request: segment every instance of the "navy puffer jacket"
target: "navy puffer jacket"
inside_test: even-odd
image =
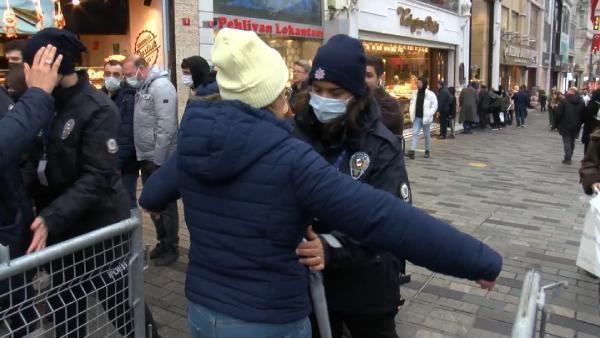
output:
[[[254,109],[238,101],[191,101],[187,108],[180,129],[177,153],[147,181],[140,202],[143,208],[150,210],[162,209],[165,202],[180,194],[183,201],[185,217],[190,233],[189,265],[186,280],[186,295],[190,301],[241,320],[263,323],[287,323],[305,318],[310,312],[307,269],[299,263],[295,250],[302,239],[310,220],[314,217],[369,246],[387,251],[438,272],[473,280],[495,280],[501,269],[501,257],[486,245],[413,207],[390,194],[355,181],[349,176],[340,173],[307,144],[291,136],[289,124],[276,119],[269,111]]]
[[[135,95],[136,89],[129,87],[125,87],[118,90],[112,97],[112,98],[120,113],[121,121],[117,142],[119,147],[118,157],[119,159],[119,167],[123,174],[133,173],[137,171],[137,160],[134,139],[133,127]]]

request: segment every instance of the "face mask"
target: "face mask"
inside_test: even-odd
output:
[[[105,77],[104,82],[104,84],[106,88],[109,92],[114,92],[118,90],[120,88],[121,84],[120,80],[115,78],[111,76],[107,77]]]
[[[192,88],[194,85],[194,84],[193,80],[192,75],[185,75],[185,73],[182,77],[182,84],[188,87]]]
[[[345,100],[343,99],[335,99],[325,98],[311,92],[310,94],[311,98],[309,103],[313,110],[317,119],[322,123],[326,123],[333,120],[342,115],[346,114],[347,105],[351,98]]]
[[[137,89],[141,85],[141,81],[137,78],[139,72],[139,68],[135,76],[129,77],[125,80],[128,84],[130,86]]]

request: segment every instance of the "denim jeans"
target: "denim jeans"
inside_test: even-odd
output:
[[[463,124],[463,132],[468,134],[471,133],[472,133],[472,122],[468,121],[464,121]]]
[[[132,209],[137,208],[137,185],[138,175],[136,174],[126,174],[122,176],[122,182],[130,200],[130,208]]]
[[[235,338],[250,337],[278,338],[282,337],[291,338],[311,338],[311,326],[308,318],[295,322],[283,324],[254,323],[236,319],[209,309],[200,305],[188,301],[188,321],[190,329],[190,334],[192,338]]]
[[[413,134],[411,150],[416,151],[417,144],[419,137],[419,133],[422,128],[424,134],[425,140],[425,150],[428,151],[430,150],[431,138],[431,134],[430,130],[431,124],[425,125],[423,123],[423,118],[415,118],[415,120],[413,123]]]
[[[572,158],[575,147],[575,144],[576,136],[568,135],[562,135],[563,140],[564,154],[564,160],[566,160],[570,161]]]
[[[517,126],[521,126],[525,124],[525,110],[523,109],[518,109],[517,111],[516,109]]]

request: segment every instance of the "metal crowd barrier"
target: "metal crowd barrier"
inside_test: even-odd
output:
[[[563,281],[554,283],[541,287],[541,278],[539,272],[532,270],[526,274],[523,284],[523,286],[514,324],[512,330],[511,338],[531,338],[535,337],[537,322],[537,317],[538,311],[541,312],[541,319],[539,333],[539,337],[542,338],[545,336],[545,330],[547,315],[545,310],[546,300],[546,291],[560,287],[568,288],[568,281]]]
[[[8,261],[0,261],[0,337],[120,337],[145,337],[145,327],[143,267],[144,259],[140,218],[134,215],[129,219],[48,247],[43,250]]]

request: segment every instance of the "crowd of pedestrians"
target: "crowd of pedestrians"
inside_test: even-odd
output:
[[[404,157],[403,122],[399,103],[383,90],[383,60],[366,56],[360,40],[337,34],[319,49],[311,65],[301,60],[294,65],[291,90],[287,88],[289,71],[280,54],[251,32],[223,28],[216,36],[212,54],[214,69],[200,56],[191,56],[181,62],[182,83],[191,89],[180,126],[177,109],[178,96],[168,74],[139,55],[105,62],[103,91],[93,88],[85,72],[75,70],[76,59],[87,48],[68,30],[43,29],[18,48],[23,64],[14,56],[16,80],[0,95],[0,158],[0,244],[9,245],[13,259],[130,217],[130,210],[138,208],[137,183],[140,178],[144,187],[138,204],[150,213],[157,235],[157,244],[149,254],[156,266],[169,266],[179,258],[177,199],[181,199],[190,236],[190,247],[186,281],[189,326],[192,337],[320,337],[319,324],[328,319],[333,337],[339,338],[347,331],[354,337],[397,337],[394,319],[402,302],[399,286],[409,280],[404,269],[406,260],[439,273],[471,280],[490,290],[503,267],[500,255],[482,242],[412,206],[412,195]],[[468,133],[478,117],[478,88],[472,86],[461,94],[458,108],[454,88],[442,88],[436,97],[423,77],[412,99],[410,111],[414,134],[425,131],[426,157],[430,157],[430,128],[438,111],[443,120],[443,138],[459,112]],[[59,290],[48,299],[57,336],[80,337],[86,336],[86,295],[94,291],[83,288]],[[127,278],[109,290],[101,277],[91,283],[114,326],[126,337],[133,331],[130,309],[113,305],[127,302]],[[53,264],[52,283],[58,285],[79,278],[88,267],[71,255]],[[309,287],[309,272],[322,272],[329,315],[325,318],[314,316]],[[14,313],[9,325],[18,327],[38,321],[35,313]],[[414,159],[418,138],[414,137],[408,156]],[[146,308],[146,324],[153,324],[152,313]],[[2,291],[9,285],[0,280]]]

